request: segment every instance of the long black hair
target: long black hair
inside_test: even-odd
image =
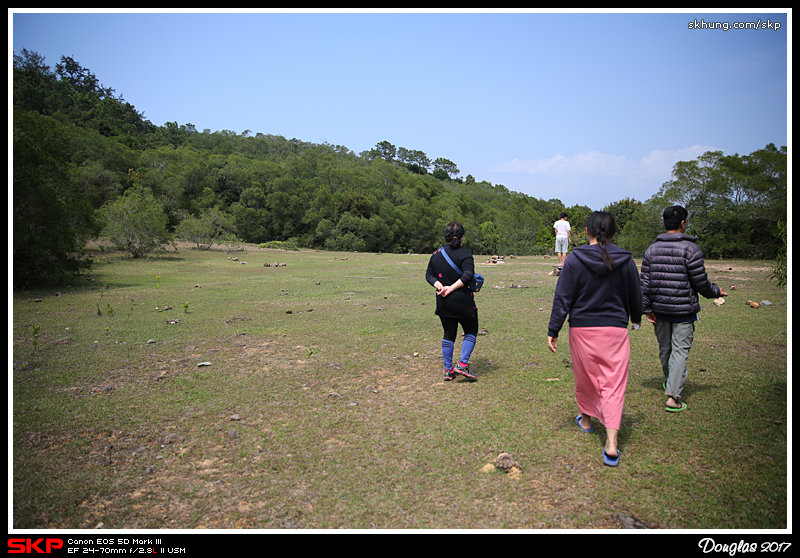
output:
[[[613,269],[615,262],[608,251],[606,247],[616,233],[616,224],[613,215],[607,212],[595,211],[589,216],[586,226],[589,236],[597,239],[597,243],[601,248],[602,261],[609,269]]]
[[[459,223],[454,222],[447,225],[445,232],[445,242],[455,249],[460,247],[465,231],[464,227]]]

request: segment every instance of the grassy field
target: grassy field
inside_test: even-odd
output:
[[[568,343],[564,335],[557,356],[546,350],[546,330],[556,278],[548,275],[555,260],[524,256],[492,267],[475,257],[487,282],[477,298],[482,328],[471,363],[480,380],[442,382],[441,327],[434,313],[434,291],[423,279],[428,256],[260,250],[251,246],[234,261],[225,252],[183,249],[140,261],[98,252],[93,275],[56,290],[13,292],[13,449],[13,527],[20,529],[192,529],[372,529],[617,529],[632,523],[654,529],[787,529],[787,294],[768,282],[769,262],[707,261],[710,277],[732,295],[719,307],[704,299],[690,360],[685,413],[666,414],[655,337],[649,324],[631,333],[632,357],[620,442],[623,454],[619,468],[604,467],[601,456],[605,431],[596,423],[594,434],[582,434],[573,423],[577,412]],[[493,466],[500,452],[510,452],[522,471],[507,473]],[[772,302],[754,310],[746,300]]]

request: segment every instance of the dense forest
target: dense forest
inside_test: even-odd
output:
[[[462,179],[454,162],[382,140],[373,149],[357,154],[342,145],[318,144],[263,133],[199,130],[193,125],[168,122],[159,127],[70,56],[50,68],[38,53],[24,49],[13,58],[13,246],[14,286],[23,287],[43,281],[56,281],[87,269],[91,262],[81,255],[87,242],[93,238],[138,257],[180,238],[204,249],[216,244],[265,243],[275,246],[353,251],[426,253],[439,245],[445,224],[456,219],[468,230],[466,243],[475,253],[540,254],[553,250],[553,223],[564,210],[577,231],[593,209],[583,206],[566,207],[559,199],[542,200],[467,176]],[[707,258],[749,257],[774,258],[784,249],[787,208],[787,148],[771,145],[745,156],[709,152],[693,161],[676,163],[670,180],[648,201],[625,199],[608,204],[621,230],[617,243],[639,255],[662,229],[661,210],[677,202],[691,211],[690,234],[697,236]],[[585,241],[576,233],[574,243]]]

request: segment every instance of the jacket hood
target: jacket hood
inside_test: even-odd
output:
[[[632,253],[621,249],[613,243],[609,243],[606,247],[615,263],[611,271],[602,260],[602,250],[599,245],[585,245],[576,247],[571,254],[594,274],[600,276],[604,276],[609,274],[614,270],[622,267],[630,260],[632,260]]]

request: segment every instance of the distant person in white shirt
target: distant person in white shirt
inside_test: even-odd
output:
[[[567,220],[567,213],[561,213],[560,220],[554,223],[554,229],[556,233],[555,251],[558,255],[559,261],[559,265],[563,266],[568,250],[569,244],[571,240],[571,228],[570,224]]]

